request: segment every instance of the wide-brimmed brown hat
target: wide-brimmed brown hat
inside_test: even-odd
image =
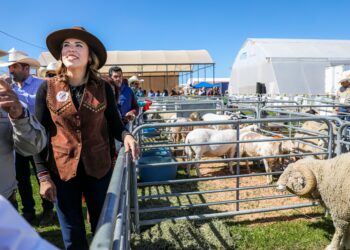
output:
[[[83,27],[78,26],[74,26],[71,28],[58,30],[48,35],[46,42],[48,48],[52,55],[58,60],[61,58],[61,54],[62,44],[66,39],[71,38],[75,38],[84,41],[89,47],[97,56],[99,60],[99,64],[98,68],[101,68],[105,64],[107,57],[107,53],[105,48],[101,41],[97,37],[90,33],[86,31]]]

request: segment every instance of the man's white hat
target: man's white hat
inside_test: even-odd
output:
[[[47,73],[49,71],[56,71],[57,66],[57,62],[51,62],[47,65],[46,69]]]
[[[350,70],[346,70],[348,71],[344,71],[342,74],[342,76],[341,80],[338,81],[339,85],[340,84],[343,82],[348,81],[350,82]]]
[[[131,84],[134,82],[139,81],[137,82],[142,82],[145,80],[141,79],[137,79],[139,78],[135,75],[133,76],[128,79],[128,83]]]
[[[8,62],[2,63],[0,63],[0,67],[7,67],[12,65],[16,63],[20,63],[27,64],[32,67],[34,68],[38,68],[40,67],[40,63],[36,60],[34,58],[30,58],[26,53],[22,51],[18,51],[13,48],[12,49],[8,51]]]
[[[56,72],[57,66],[57,62],[51,62],[46,66],[48,67],[40,67],[38,71],[39,72],[38,75],[40,77],[46,77],[46,73],[49,72]]]

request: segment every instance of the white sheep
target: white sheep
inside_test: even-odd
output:
[[[241,114],[238,111],[237,113],[233,113],[230,115],[222,115],[210,113],[207,113],[202,116],[202,120],[205,121],[223,121],[232,120],[236,120],[240,118],[239,114]],[[216,125],[211,125],[214,129],[218,130],[229,129],[233,129],[234,127],[233,125],[229,124],[218,124]]]
[[[331,243],[327,246],[327,250],[350,249],[350,227],[349,229],[350,218],[350,153],[346,153],[332,159],[323,160],[315,159],[309,157],[288,165],[279,179],[277,183],[277,189],[283,192],[286,188],[291,192],[297,195],[319,201],[330,213],[332,217],[335,230]]]
[[[175,113],[157,113],[147,114],[147,112],[146,111],[147,116],[146,120],[159,120],[156,122],[161,122],[170,120],[177,117],[177,114]],[[168,110],[166,105],[161,106],[157,103],[153,103],[148,111],[149,112],[153,112],[166,111]]]
[[[231,142],[236,141],[237,137],[237,131],[233,129],[217,130],[206,128],[199,128],[195,129],[187,134],[185,141],[186,144],[207,143],[211,143],[210,145],[206,145],[188,146],[185,147],[185,152],[189,160],[193,159],[193,155],[195,156],[194,158],[199,161],[203,156],[207,156],[222,157],[225,155],[230,158],[233,158],[236,152],[237,143],[223,144],[213,144],[216,142]],[[257,130],[257,125],[253,124],[255,125],[250,125],[240,130],[241,134],[242,133],[253,130]],[[199,163],[195,164],[198,177],[202,177],[199,170]],[[228,164],[231,173],[234,173],[231,160]],[[188,166],[187,171],[189,175],[190,166]]]
[[[303,153],[317,153],[322,152],[320,148],[328,149],[327,148],[328,144],[327,146],[328,141],[327,138],[304,139],[301,138],[303,137],[316,136],[321,136],[318,134],[322,134],[326,136],[328,135],[328,128],[327,124],[316,121],[308,121],[304,123],[303,124],[301,128],[304,130],[308,130],[306,131],[299,131],[293,136],[296,138],[300,138],[299,141],[295,140],[294,143],[294,149]],[[327,154],[323,154],[321,155],[316,155],[313,157],[320,159],[325,159],[327,156]],[[334,127],[331,129],[333,129],[332,133],[336,135],[336,131]],[[308,143],[308,144],[303,143],[302,141],[304,141]],[[315,133],[311,132],[315,130]]]
[[[237,131],[232,129],[220,130],[208,129],[202,128],[198,128],[200,129],[195,129],[187,134],[185,141],[186,144],[209,143],[209,145],[185,146],[185,152],[189,160],[192,160],[194,155],[195,160],[198,161],[204,156],[222,157],[225,155],[230,158],[233,158],[236,151],[236,143],[224,144],[216,144],[214,143],[227,142],[231,142],[236,141],[237,137],[236,135]],[[201,174],[199,170],[199,163],[194,164],[197,172],[197,176],[201,177]],[[233,173],[232,163],[231,160],[228,164],[231,173]],[[190,166],[188,166],[187,171],[189,175]]]
[[[282,141],[263,141],[274,138],[272,137],[268,137],[252,131],[244,132],[240,135],[240,141],[251,140],[262,140],[258,142],[254,142],[240,143],[240,152],[241,156],[256,157],[265,157],[270,156],[279,155],[283,154]],[[263,161],[266,173],[271,173],[274,169],[280,162],[280,158],[264,158]],[[267,183],[272,183],[273,180],[272,175],[267,175]],[[248,172],[250,172],[250,168],[247,160],[246,165],[248,169]]]
[[[168,130],[171,136],[171,138],[175,143],[179,143],[183,140],[184,141],[188,132],[193,130],[193,127],[191,126],[179,126],[177,127],[169,127]],[[199,121],[200,119],[200,114],[197,112],[192,112],[188,118],[186,117],[177,117],[174,121],[174,117],[169,121],[172,123],[177,123],[175,122],[182,123],[195,121]]]

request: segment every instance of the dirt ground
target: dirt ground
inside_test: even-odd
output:
[[[237,191],[229,191],[227,192],[218,192],[214,193],[165,198],[155,199],[150,200],[140,203],[140,208],[160,207],[167,206],[176,206],[190,204],[198,204],[208,202],[231,201],[236,200]],[[237,178],[206,181],[200,181],[196,183],[183,184],[175,186],[172,185],[168,186],[147,187],[142,189],[142,195],[171,193],[178,192],[185,192],[233,188],[237,187]],[[309,219],[315,217],[319,217],[323,210],[318,207],[303,208],[283,210],[263,213],[235,216],[235,221],[246,221],[265,220],[268,224],[268,219],[279,218],[287,219],[291,216],[304,217]],[[242,202],[238,205],[240,211],[244,210],[262,208],[269,208],[277,206],[282,206],[306,203],[310,202],[309,200],[296,197],[283,198],[257,201]],[[200,171],[203,177],[220,176],[231,176],[226,163],[211,163],[209,164],[201,164]],[[288,192],[284,193],[280,193],[273,188],[261,188],[252,190],[244,190],[239,192],[239,199],[245,199],[278,195],[289,194]],[[229,204],[214,205],[203,208],[195,208],[195,212],[189,214],[214,213],[233,211],[238,211],[235,203]],[[255,176],[251,177],[239,178],[239,186],[243,187],[261,185],[267,185],[266,176]],[[189,210],[183,209],[181,210],[174,210],[156,215],[158,212],[152,213],[152,218],[185,216]],[[251,166],[252,173],[259,173],[264,172],[263,164],[259,168]],[[247,174],[247,169],[242,162],[241,174]],[[196,178],[195,171],[191,170],[191,178]],[[146,213],[145,219],[149,219],[150,213]],[[202,158],[205,160],[214,158]]]
[[[309,200],[296,197],[290,197],[288,198],[283,198],[267,200],[246,202],[240,203],[239,210],[263,208],[267,208],[275,206],[283,206],[295,204],[300,204],[309,202]],[[310,207],[308,208],[303,208],[288,210],[283,210],[272,212],[244,215],[240,215],[238,219],[241,220],[253,220],[265,218],[272,218],[277,216],[300,215],[305,215],[315,213],[315,207]],[[215,164],[201,164],[200,170],[203,177],[231,175],[228,168],[225,164],[219,163]],[[239,191],[239,199],[246,199],[260,197],[288,194],[288,192],[283,193],[279,192],[273,188],[263,188],[259,189]],[[237,186],[237,181],[236,177],[231,179],[227,179],[204,182],[200,182],[200,189],[216,189],[233,188]],[[239,183],[240,187],[263,185],[267,185],[266,176],[254,176],[250,177],[240,178]],[[220,192],[222,193],[207,194],[206,196],[208,201],[235,200],[237,192]],[[215,206],[215,209],[219,211],[236,211],[236,204],[228,204],[226,205],[221,205]],[[262,163],[260,168],[254,167],[251,166],[251,173],[257,173],[264,172]],[[247,168],[241,163],[244,166],[240,169],[241,174],[247,174]],[[277,182],[277,177],[275,179]]]

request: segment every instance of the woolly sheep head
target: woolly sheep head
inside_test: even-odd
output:
[[[294,143],[292,142],[294,141],[288,140],[284,141],[283,140],[281,146],[282,148],[282,153],[287,154],[291,153],[295,147]]]
[[[192,112],[189,117],[190,120],[193,121],[198,121],[202,120],[201,115],[197,112]]]
[[[237,120],[241,118],[241,112],[239,111],[235,112],[234,112],[229,115],[229,119],[232,120]]]

